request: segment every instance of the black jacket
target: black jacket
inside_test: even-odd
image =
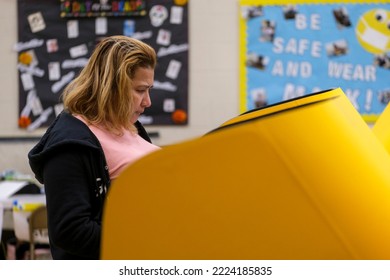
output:
[[[101,231],[101,224],[104,200],[110,185],[108,170],[103,150],[98,140],[88,127],[81,121],[66,112],[62,112],[48,129],[39,142],[28,154],[30,166],[38,181],[44,185],[48,212],[48,225],[50,245],[53,259],[99,259],[100,253]],[[141,137],[150,142],[150,139],[141,124],[137,121],[136,126]]]

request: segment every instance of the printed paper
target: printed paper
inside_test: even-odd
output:
[[[87,44],[83,44],[81,45],[80,45],[70,48],[69,52],[71,57],[74,58],[87,55],[88,53],[88,49],[86,45]]]
[[[157,37],[156,42],[161,45],[167,46],[170,45],[171,39],[171,31],[166,30],[162,29],[160,29],[158,34]]]
[[[135,21],[133,20],[126,20],[124,21],[123,34],[126,36],[130,37],[134,34],[135,30]]]
[[[169,78],[173,79],[177,79],[179,73],[182,65],[181,62],[180,62],[176,60],[171,60],[169,63],[166,73],[166,76]]]
[[[68,38],[77,38],[79,35],[79,27],[78,20],[71,20],[67,21],[67,28]]]
[[[47,51],[49,53],[57,52],[58,50],[58,43],[57,39],[50,39],[46,41]]]
[[[28,20],[31,30],[31,32],[35,33],[44,30],[46,27],[45,22],[41,12],[37,12],[28,16]]]
[[[21,73],[21,78],[23,89],[26,91],[28,91],[34,88],[35,86],[33,79],[31,74],[27,73],[23,73],[22,75]]]
[[[61,76],[60,69],[60,63],[58,62],[52,62],[48,63],[48,69],[49,79],[50,81],[59,80]]]
[[[181,24],[183,20],[183,7],[175,6],[174,5],[171,9],[171,13],[170,22],[172,24]]]
[[[105,17],[98,17],[97,19],[96,17],[95,24],[96,34],[99,35],[103,35],[107,33],[107,18]]]
[[[165,99],[163,103],[163,108],[164,112],[166,112],[170,113],[174,111],[175,109],[175,100],[173,99]]]

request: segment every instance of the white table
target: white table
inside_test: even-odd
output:
[[[46,204],[45,194],[23,194],[13,195],[25,186],[30,183],[26,181],[0,181],[0,207],[4,211],[0,210],[0,214],[3,212],[1,216],[0,220],[2,220],[2,226],[0,223],[0,229],[5,230],[14,230],[15,228],[13,216],[13,209],[14,201],[18,201],[19,204],[30,203],[39,203]]]
[[[2,223],[0,223],[0,229],[9,230],[13,230],[12,208],[13,204],[13,199],[11,198],[14,194],[25,186],[28,185],[28,181],[0,181],[0,206],[3,210],[1,214],[2,214],[0,220],[2,220]]]
[[[29,182],[25,181],[0,181],[0,203],[4,200],[8,199],[11,196],[21,189],[25,186],[29,184]]]

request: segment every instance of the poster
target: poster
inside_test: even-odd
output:
[[[324,1],[320,3],[303,1],[290,1],[291,5],[281,1],[260,1],[240,0],[240,111],[242,112],[274,104],[282,101],[327,89],[340,87],[344,92],[357,110],[367,122],[375,122],[390,100],[390,5],[388,1],[355,2],[351,1]]]
[[[98,0],[93,1],[85,0],[18,0],[18,40],[13,49],[18,53],[19,107],[18,125],[21,129],[34,130],[41,127],[47,127],[63,109],[61,101],[61,94],[66,85],[76,76],[87,62],[90,55],[96,45],[102,38],[112,35],[123,35],[139,39],[152,46],[156,50],[158,63],[155,70],[155,79],[151,94],[152,106],[146,109],[139,119],[144,125],[186,125],[188,121],[188,54],[189,50],[188,37],[188,1],[164,0],[151,0],[147,1],[125,0],[118,1]]]

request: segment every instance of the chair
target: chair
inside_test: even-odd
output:
[[[42,205],[37,208],[33,211],[32,212],[30,217],[29,218],[29,228],[30,250],[30,259],[32,260],[36,259],[36,257],[35,248],[37,244],[48,244],[47,231],[47,210],[45,205]]]

